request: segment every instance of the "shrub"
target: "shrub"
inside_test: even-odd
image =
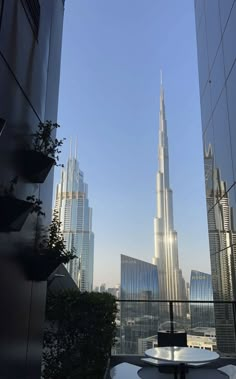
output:
[[[77,290],[68,290],[48,297],[46,312],[46,317],[48,325],[45,332],[44,339],[43,368],[43,379],[99,379],[103,377],[108,359],[110,355],[111,347],[114,342],[116,330],[115,319],[117,310],[115,297],[107,293],[82,293]]]

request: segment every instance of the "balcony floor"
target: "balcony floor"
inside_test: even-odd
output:
[[[111,357],[110,366],[110,370],[114,366],[120,363],[125,362],[133,364],[145,368],[139,372],[140,378],[145,379],[173,379],[173,373],[160,373],[157,367],[152,366],[145,363],[140,359],[143,357],[136,355],[117,355]],[[194,368],[190,368],[186,375],[186,379],[225,379],[229,376],[217,370],[217,368],[225,366],[230,364],[236,366],[236,359],[226,358],[220,358],[218,360],[205,365],[204,367]],[[109,372],[106,379],[110,379]]]

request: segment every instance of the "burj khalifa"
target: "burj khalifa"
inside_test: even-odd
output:
[[[160,300],[181,300],[185,299],[185,286],[181,270],[179,269],[178,252],[177,232],[174,229],[173,210],[172,191],[169,184],[169,161],[168,146],[167,125],[165,113],[164,90],[161,82],[160,99],[159,128],[158,161],[159,163],[159,169],[157,173],[156,184],[157,208],[157,213],[154,222],[154,241],[155,255],[152,262],[157,265],[159,281],[159,296]]]

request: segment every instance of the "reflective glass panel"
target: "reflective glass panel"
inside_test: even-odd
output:
[[[205,22],[205,17],[203,17],[201,23],[197,32],[198,55],[198,67],[199,71],[200,87],[200,94],[203,94],[206,83],[208,79],[209,72],[208,68],[208,64],[207,43],[206,29]]]
[[[213,114],[214,138],[215,146],[215,150],[214,154],[215,158],[215,166],[219,171],[221,179],[224,181],[227,189],[231,186],[234,180],[233,173],[232,160],[231,149],[230,134],[228,118],[228,114],[226,98],[226,92],[224,88]]]
[[[236,45],[235,41],[236,31],[236,9],[235,2],[230,15],[230,16],[223,35],[223,47],[224,53],[225,67],[225,71],[226,77],[227,77],[230,71],[234,61],[236,57]]]
[[[205,2],[205,12],[207,23],[206,21],[207,40],[208,52],[209,64],[209,68],[210,70],[212,66],[217,53],[218,48],[221,40],[221,32],[220,17],[219,12],[218,1],[209,1],[209,0]]]
[[[211,121],[208,126],[203,135],[204,160],[205,178],[206,192],[206,196],[207,198],[212,197],[211,206],[215,205],[214,204],[213,183],[214,160],[214,143],[213,126]]]
[[[219,6],[221,22],[222,32],[224,31],[226,24],[230,14],[230,12],[232,8],[234,1],[235,0],[218,0],[219,2]]]
[[[205,88],[203,96],[201,96],[201,109],[202,123],[202,127],[204,131],[207,127],[212,113],[211,98],[211,93],[210,89],[211,83],[208,82]]]
[[[224,85],[225,82],[224,67],[223,53],[222,44],[220,44],[217,55],[214,62],[210,75],[210,81],[212,105],[212,109],[214,109]]]
[[[234,181],[236,181],[236,105],[235,107],[236,101],[236,64],[234,64],[233,68],[228,78],[226,86],[227,86],[227,92],[228,110],[229,114],[230,130],[231,142],[232,154],[234,173]]]

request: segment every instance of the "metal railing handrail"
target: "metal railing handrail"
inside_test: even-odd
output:
[[[236,304],[236,300],[231,300],[226,301],[220,300],[162,300],[156,299],[152,300],[146,299],[116,299],[116,302],[141,302],[154,303],[152,302],[161,303],[188,303],[186,304],[193,303],[203,303],[218,304],[222,303],[223,304]]]
[[[125,303],[123,302],[138,303],[169,303],[170,333],[174,333],[174,309],[173,304],[179,303],[188,304],[194,303],[199,304],[230,304],[232,305],[234,324],[236,326],[236,301],[232,300],[233,301],[209,300],[166,300],[154,299],[156,300],[144,299],[136,299],[138,300],[132,299],[116,299],[116,302]],[[235,328],[235,334],[236,332],[236,327]]]

